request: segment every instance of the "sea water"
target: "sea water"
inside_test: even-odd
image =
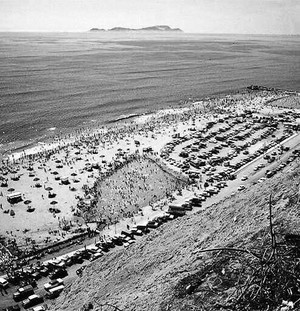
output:
[[[156,34],[97,32],[85,33],[0,33],[0,151],[28,146],[54,135],[60,134],[93,124],[104,125],[123,116],[136,115],[169,107],[192,98],[200,98],[221,92],[228,91],[253,84],[300,91],[300,36],[264,36],[180,34],[167,33]]]

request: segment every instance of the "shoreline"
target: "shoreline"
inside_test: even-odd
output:
[[[110,128],[116,126],[121,126],[129,122],[134,121],[140,117],[155,116],[158,112],[163,111],[168,109],[183,108],[190,105],[196,101],[201,101],[209,99],[216,99],[225,95],[233,95],[247,90],[247,87],[241,87],[243,88],[233,89],[223,91],[211,93],[210,95],[202,96],[194,98],[190,98],[186,100],[180,100],[176,103],[172,104],[165,108],[154,110],[150,110],[143,113],[133,113],[125,115],[121,115],[111,120],[109,120],[102,124],[96,122],[98,121],[92,119],[74,128],[58,128],[44,129],[45,132],[49,131],[49,137],[45,134],[42,136],[35,137],[31,139],[20,141],[16,141],[8,142],[0,144],[0,161],[10,155],[15,153],[22,152],[23,150],[27,151],[36,147],[40,144],[49,144],[53,143],[58,139],[66,139],[67,136],[74,136],[80,132],[84,132],[90,130],[94,131],[98,129],[105,128]],[[13,147],[9,147],[9,146],[17,143],[21,146]]]

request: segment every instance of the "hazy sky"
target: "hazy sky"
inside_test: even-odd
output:
[[[154,25],[168,25],[172,27],[180,27],[186,32],[211,33],[242,33],[265,34],[300,34],[300,0],[0,0],[0,31],[85,31],[93,27],[104,28],[110,28],[117,26],[137,28]]]

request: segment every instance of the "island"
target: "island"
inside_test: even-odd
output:
[[[184,32],[179,28],[171,28],[170,26],[166,25],[158,25],[154,26],[150,26],[148,27],[135,29],[135,28],[116,27],[106,30],[105,29],[93,28],[90,29],[90,32],[104,31],[108,31],[113,32],[111,31],[118,32],[129,32],[127,31],[143,32]]]
[[[91,27],[90,32],[92,32],[105,31],[107,31],[105,29],[93,28],[92,29]]]

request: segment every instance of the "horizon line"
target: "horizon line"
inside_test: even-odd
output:
[[[296,34],[284,33],[242,33],[226,32],[222,33],[216,32],[186,32],[182,30],[181,32],[165,31],[146,31],[143,33],[149,33],[149,34],[153,33],[166,34],[173,34],[180,35],[189,34],[212,35],[251,35],[256,36],[254,35],[261,36],[300,36],[300,33]],[[97,31],[91,31],[92,28],[88,30],[60,30],[62,31],[56,30],[3,30],[0,29],[0,33],[97,33]],[[120,34],[127,33],[138,33],[143,31],[139,31],[133,32],[135,31],[113,31],[105,30],[103,31],[99,31],[99,33],[116,33]]]

